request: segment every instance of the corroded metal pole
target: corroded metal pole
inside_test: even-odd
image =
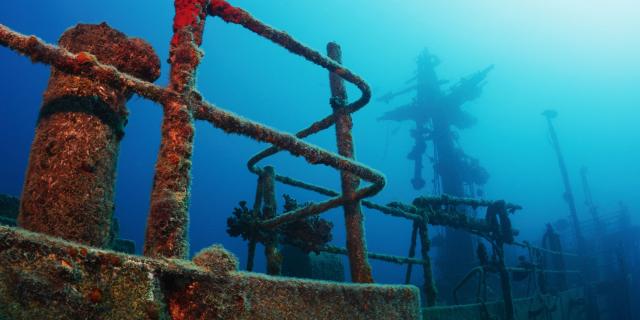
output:
[[[515,314],[513,300],[511,284],[510,275],[506,267],[504,253],[504,244],[501,239],[496,240],[495,249],[498,262],[498,269],[500,280],[503,297],[504,304],[505,320],[512,320],[515,318]]]
[[[70,74],[53,67],[40,113],[31,152],[22,195],[18,223],[23,228],[98,247],[107,245],[112,221],[116,165],[120,141],[123,136],[128,113],[125,104],[132,94],[130,90],[90,76]],[[78,55],[79,60],[89,62],[98,59],[132,75],[148,81],[154,81],[159,75],[160,62],[150,45],[140,39],[130,38],[104,23],[99,25],[80,24],[66,31],[59,40],[60,46]]]
[[[254,240],[250,240],[248,245],[247,260],[246,270],[249,271],[253,271],[256,245],[256,241]]]
[[[430,242],[428,234],[428,222],[426,218],[419,222],[419,226],[418,230],[421,243],[421,253],[422,259],[429,263],[423,264],[424,287],[425,297],[427,306],[434,306],[436,302],[437,292],[433,278],[433,275],[431,263],[429,255],[430,247]]]
[[[270,219],[276,216],[276,204],[275,181],[275,169],[271,166],[265,166],[263,173],[263,177],[262,190],[264,199],[262,213],[263,214],[262,219]],[[271,239],[268,240],[265,244],[265,254],[267,262],[266,270],[269,275],[281,275],[282,257],[278,248],[278,244],[277,233],[274,232]]]
[[[261,209],[263,197],[264,174],[259,174],[258,178],[254,203],[252,210],[252,214],[254,218],[261,216]],[[246,271],[253,271],[254,264],[255,252],[257,241],[255,238],[249,239],[247,257],[247,262]]]
[[[408,257],[411,258],[415,257],[415,252],[416,246],[417,236],[419,225],[417,221],[414,221],[413,224]],[[405,277],[405,284],[410,284],[411,277],[413,265],[414,264],[410,263],[407,266]]]
[[[349,255],[350,268],[352,281],[360,283],[371,283],[373,280],[371,269],[367,259],[367,253],[362,211],[360,201],[350,201],[343,204],[347,236],[346,244]],[[331,103],[336,123],[336,134],[338,149],[338,153],[346,158],[355,159],[353,141],[351,131],[353,125],[350,113],[347,107],[347,95],[343,80],[338,74],[330,71]],[[341,183],[343,196],[349,199],[355,199],[355,191],[358,187],[360,182],[356,176],[345,171],[341,171]],[[329,43],[327,47],[328,56],[338,63],[342,63],[341,50],[338,44],[334,43]]]
[[[431,262],[423,260],[420,259],[401,256],[398,256],[368,252],[367,255],[369,259],[383,261],[396,264],[418,264],[423,265]],[[348,255],[348,249],[328,245],[323,248],[319,251],[326,252],[336,254],[344,255]]]
[[[209,0],[175,0],[175,15],[173,25],[174,34],[170,44],[170,58],[171,68],[169,89],[184,99],[168,98],[163,104],[164,115],[161,132],[162,141],[156,166],[145,240],[144,255],[153,257],[186,258],[188,251],[187,235],[188,223],[188,210],[190,191],[190,177],[194,132],[193,101],[196,69],[203,55],[199,47],[202,42],[202,36],[206,19]]]
[[[487,222],[494,230],[491,232],[493,249],[497,260],[497,265],[503,297],[505,317],[506,320],[513,320],[515,315],[510,275],[505,262],[504,244],[513,242],[513,235],[510,229],[511,224],[508,215],[505,201],[496,201],[487,208],[486,217]]]

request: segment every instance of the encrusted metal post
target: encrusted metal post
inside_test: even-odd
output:
[[[492,245],[497,259],[497,264],[503,297],[505,317],[506,320],[513,320],[515,317],[510,276],[505,263],[504,250],[505,241],[509,243],[513,242],[513,236],[510,223],[506,209],[506,205],[504,201],[496,201],[488,207],[486,216],[487,222],[493,229],[492,233],[493,237]]]
[[[429,255],[430,246],[430,242],[428,234],[428,220],[426,216],[423,216],[423,220],[419,222],[419,226],[418,230],[421,243],[421,252],[422,260],[427,262],[423,265],[424,287],[425,297],[427,306],[434,306],[436,302],[437,290],[434,283],[431,263]]]
[[[408,257],[411,258],[415,257],[415,253],[417,237],[418,230],[419,226],[417,221],[413,221],[412,227],[412,231],[410,243],[410,247]],[[413,266],[413,264],[408,262],[405,277],[405,284],[409,284],[410,283]]]
[[[163,103],[164,116],[162,126],[162,140],[156,166],[144,248],[144,255],[153,257],[186,258],[188,251],[187,235],[191,161],[194,135],[194,126],[193,109],[197,96],[194,91],[196,69],[203,55],[202,51],[198,48],[202,42],[202,35],[206,19],[209,0],[175,0],[175,11],[173,26],[174,33],[170,46],[170,59],[171,67],[169,88],[184,99],[169,98]]]
[[[261,209],[263,197],[264,174],[259,174],[258,178],[254,203],[252,211],[252,214],[254,218],[261,216]],[[247,262],[246,271],[253,271],[254,263],[255,252],[257,241],[254,237],[249,239],[248,249],[247,256]]]
[[[501,240],[497,240],[495,246],[496,255],[498,259],[498,268],[504,304],[505,318],[507,320],[513,320],[515,316],[514,315],[514,309],[510,276],[505,264],[504,255],[504,248],[503,244]]]
[[[262,213],[262,219],[270,219],[276,216],[276,204],[275,181],[275,169],[271,166],[265,166],[263,173],[263,190],[262,190],[264,199]],[[281,273],[282,257],[279,251],[278,246],[277,233],[274,232],[271,239],[268,240],[265,244],[265,254],[267,262],[266,270],[268,275],[280,275]]]
[[[115,173],[120,141],[123,136],[128,113],[125,104],[132,94],[131,90],[91,76],[74,74],[52,67],[51,74],[40,113],[31,152],[22,195],[18,223],[23,228],[98,247],[104,247],[108,243],[114,208]],[[159,75],[160,62],[151,46],[141,39],[132,39],[104,23],[99,25],[80,24],[66,31],[59,40],[60,46],[76,54],[79,63],[90,63],[97,58],[116,67],[122,71],[148,81],[154,81]],[[38,48],[34,43],[30,48]]]
[[[362,211],[360,202],[355,199],[355,191],[358,187],[360,182],[358,178],[354,175],[345,171],[341,171],[341,177],[342,193],[345,198],[354,200],[344,203],[344,212],[347,235],[346,245],[348,250],[352,282],[371,283],[373,280],[371,269],[367,259],[367,253]],[[338,153],[346,158],[355,159],[353,141],[351,131],[353,126],[351,116],[347,107],[347,95],[343,80],[340,75],[330,71],[331,103],[335,120],[336,134],[338,149]],[[341,49],[339,45],[332,42],[327,45],[328,56],[338,63],[342,63]]]
[[[248,248],[247,259],[246,270],[249,271],[253,271],[256,245],[256,241],[252,240],[249,241]]]

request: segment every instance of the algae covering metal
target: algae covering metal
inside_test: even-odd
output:
[[[231,255],[218,246],[202,252],[196,259],[198,265],[183,260],[146,258],[97,249],[10,227],[0,227],[0,319],[228,319],[420,319],[419,293],[416,287],[366,284],[351,284],[283,278],[235,271],[236,263]]]

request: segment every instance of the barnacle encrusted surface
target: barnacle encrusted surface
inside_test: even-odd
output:
[[[53,237],[8,227],[0,227],[0,318],[19,320],[28,319],[220,319],[243,319],[420,319],[419,293],[416,287],[367,284],[352,284],[296,279],[225,270],[207,270],[185,260],[157,259],[121,254],[64,241]]]
[[[118,86],[83,75],[75,75],[52,68],[51,74],[41,110],[31,151],[21,202],[21,212],[17,222],[24,228],[99,247],[107,246],[109,239],[109,230],[112,223],[115,176],[119,145],[127,117],[127,111],[124,104],[131,94],[128,88]],[[67,30],[60,39],[60,46],[78,54],[82,61],[89,62],[97,58],[102,62],[115,66],[120,70],[149,81],[155,80],[159,75],[159,60],[150,45],[139,39],[132,39],[104,23],[97,25],[81,24]]]

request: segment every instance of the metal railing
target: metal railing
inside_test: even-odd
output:
[[[295,211],[271,223],[275,225],[289,219],[311,215],[378,193],[386,183],[382,174],[349,158],[325,150],[302,140],[307,135],[303,132],[295,136],[244,118],[214,105],[203,99],[193,86],[195,73],[202,55],[198,48],[202,41],[206,15],[219,17],[228,22],[238,24],[328,70],[337,76],[356,85],[362,91],[362,96],[354,102],[345,106],[351,113],[361,108],[370,100],[370,88],[361,78],[340,64],[303,45],[286,33],[272,28],[254,18],[248,13],[221,0],[175,0],[174,35],[171,42],[171,58],[177,53],[181,53],[181,59],[170,58],[171,66],[170,84],[165,88],[124,73],[112,66],[104,64],[88,52],[72,53],[63,48],[47,44],[34,36],[26,36],[0,24],[0,44],[28,57],[34,62],[48,64],[63,72],[90,77],[116,86],[128,89],[163,106],[164,114],[161,147],[156,170],[149,222],[145,243],[145,255],[182,258],[186,257],[186,246],[174,245],[178,243],[186,243],[186,224],[190,167],[178,168],[182,163],[190,163],[193,135],[176,134],[180,129],[192,128],[194,120],[206,121],[228,133],[240,134],[259,141],[273,144],[272,151],[285,150],[295,156],[301,156],[314,165],[322,164],[350,174],[371,184],[356,190],[348,197],[337,195],[330,199]],[[331,126],[336,120],[331,115],[311,125],[310,130]],[[177,179],[187,183],[175,183],[173,188],[158,189],[154,186],[162,185],[162,179]],[[172,230],[161,234],[153,229],[153,225],[168,225]],[[172,206],[166,205],[167,200],[179,202]],[[168,207],[173,208],[172,212],[160,212]],[[172,172],[170,177],[165,172]]]

